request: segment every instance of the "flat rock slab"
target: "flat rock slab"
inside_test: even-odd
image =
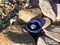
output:
[[[39,8],[35,8],[33,9],[28,9],[20,10],[19,13],[19,19],[21,19],[26,22],[27,22],[36,17],[42,17],[42,14],[40,9]]]
[[[60,25],[51,25],[50,27],[45,30],[44,30],[46,35],[55,40],[56,41],[60,42]]]
[[[38,43],[36,44],[41,45],[39,44],[44,45],[60,45],[59,43],[54,40],[53,40],[50,38],[46,36],[40,36],[38,39]]]
[[[57,21],[55,20],[58,19],[56,20],[60,22],[60,4],[57,4],[55,3],[51,0],[39,0],[39,5],[43,14],[48,17],[52,19],[53,21]]]
[[[40,36],[38,39],[38,43],[36,44],[41,45],[39,44],[44,45],[60,45],[60,25],[51,25],[51,26],[44,30],[46,35],[48,36]]]

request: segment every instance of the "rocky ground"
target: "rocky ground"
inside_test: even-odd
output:
[[[19,30],[14,26],[10,27],[9,27],[5,29],[1,34],[0,32],[0,45],[35,45],[33,44],[34,42],[34,41],[30,34],[26,31],[23,29]],[[22,30],[23,30],[23,31],[22,32]]]
[[[7,16],[9,12],[13,12],[17,10],[19,13],[16,12],[19,16],[20,19],[22,19],[23,21],[28,22],[31,19],[36,17],[39,17],[39,18],[42,17],[41,11],[38,5],[38,3],[39,1],[38,0],[34,0],[33,1],[31,0],[29,1],[29,0],[21,0],[21,1],[20,0],[14,0],[12,1],[12,0],[9,0],[8,4],[7,2],[5,2],[6,4],[4,4],[2,5],[1,2],[0,3],[1,5],[0,6],[2,6],[0,7],[0,15],[1,15],[0,18],[1,19],[1,16],[2,16],[2,20],[5,16]],[[25,30],[26,29],[20,28],[21,26],[18,26],[16,27],[16,26],[11,25],[2,31],[0,34],[0,45],[34,45],[34,41],[31,35]],[[57,34],[57,36],[54,37],[53,35],[56,35],[53,33],[53,31],[52,31],[52,33],[49,33],[50,31],[48,31],[48,33],[46,34],[51,35],[51,37],[55,38],[55,39],[59,39],[60,42],[60,38],[59,38],[60,36]],[[50,41],[50,39],[47,38],[47,41],[49,40],[48,44],[50,42],[51,44],[50,45],[52,45],[53,42],[55,43],[56,41],[54,40],[54,41]],[[39,45],[40,45],[41,40],[39,40]],[[59,35],[60,33],[59,30],[56,31],[59,32]],[[21,10],[19,10],[19,7],[21,8]],[[56,29],[60,29],[60,25],[59,28]],[[11,23],[13,23],[11,22],[12,20],[10,20]],[[55,30],[56,28],[52,30]],[[44,43],[41,43],[41,44],[44,44]],[[49,22],[48,20],[47,22]],[[51,34],[53,34],[52,36]],[[57,45],[59,45],[58,43]],[[21,2],[21,5],[20,5]],[[14,14],[14,13],[11,13]],[[27,17],[28,17],[28,20]],[[22,22],[19,22],[22,23]],[[52,28],[49,28],[52,29]],[[15,9],[17,9],[15,10]],[[48,25],[48,23],[47,24]],[[3,0],[4,1],[4,0]],[[7,0],[6,1],[7,1]],[[19,1],[20,1],[20,2]],[[13,9],[14,9],[14,10]],[[19,10],[19,11],[18,10]],[[0,20],[1,21],[1,20]],[[15,20],[14,20],[15,21]],[[49,30],[49,29],[48,29]],[[56,38],[55,37],[56,37]],[[51,39],[52,40],[52,39]],[[52,42],[52,43],[51,42]]]

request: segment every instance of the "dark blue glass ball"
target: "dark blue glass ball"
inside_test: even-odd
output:
[[[27,23],[26,24],[26,30],[32,33],[39,33],[42,29],[43,24],[44,20],[40,19],[41,20],[33,19],[31,20]]]

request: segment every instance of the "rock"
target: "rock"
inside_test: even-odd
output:
[[[48,17],[52,19],[54,23],[55,21],[56,23],[56,15],[53,9],[52,8],[51,4],[50,4],[49,0],[39,0],[39,5],[43,14]],[[55,5],[54,2],[53,5]]]
[[[38,16],[42,17],[42,14],[40,9],[38,8],[33,8],[35,9],[30,9],[20,10],[19,13],[19,18],[26,22],[27,22],[33,18]]]
[[[44,29],[50,26],[51,24],[51,20],[50,19],[46,17],[47,18],[42,18],[45,20],[45,24],[43,25],[42,29]]]
[[[41,36],[41,37],[38,38],[37,45],[41,45],[39,44],[43,45],[47,45],[44,40],[43,38],[45,38]]]
[[[56,4],[57,6],[57,22],[60,22],[60,4]]]
[[[14,30],[10,28],[9,30],[9,28],[5,29],[1,34],[0,32],[0,45],[34,45],[34,41],[30,34],[26,31],[27,32],[22,33],[22,31],[18,32],[20,31],[16,28],[14,27],[11,27],[15,29]]]
[[[60,45],[59,43],[46,36],[40,36],[38,39],[37,45],[41,45],[39,44],[44,45]]]
[[[60,27],[59,25],[51,25],[50,27],[44,30],[46,35],[58,42],[60,42],[60,37],[59,39],[60,35],[60,29],[59,31]]]

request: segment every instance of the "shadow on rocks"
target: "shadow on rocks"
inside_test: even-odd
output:
[[[6,34],[8,38],[12,41],[16,43],[20,43],[23,44],[21,43],[28,44],[29,44],[33,42],[33,41],[32,37],[27,33],[29,32],[27,32],[20,34],[15,33],[10,31],[7,32],[3,34]]]

